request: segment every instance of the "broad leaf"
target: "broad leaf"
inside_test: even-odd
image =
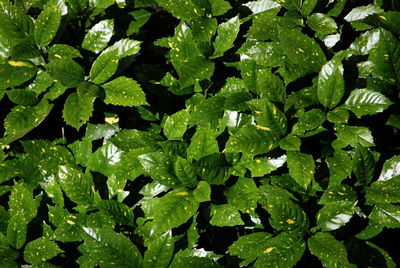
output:
[[[343,96],[345,87],[343,75],[343,67],[341,63],[338,59],[332,59],[332,60],[324,64],[320,72],[318,80],[318,89],[317,93],[319,101],[327,108],[334,108],[341,100]]]
[[[89,96],[81,97],[77,93],[73,93],[68,96],[65,102],[63,112],[63,118],[66,123],[78,130],[80,129],[80,127],[86,123],[92,115],[93,109],[93,104],[95,97],[87,97]]]
[[[93,26],[85,36],[85,37],[82,44],[82,48],[89,50],[95,53],[98,53],[104,49],[107,45],[111,38],[113,34],[114,26],[114,21],[112,20],[102,20]]]
[[[381,93],[373,91],[366,89],[357,89],[352,91],[350,95],[343,106],[341,106],[351,111],[359,118],[365,115],[369,115],[378,113],[382,112],[389,107],[393,103]]]
[[[46,65],[47,72],[55,79],[65,86],[70,87],[77,87],[80,83],[84,81],[84,71],[82,67],[77,63],[73,60],[69,58],[65,58],[61,59],[57,59],[50,62]]]
[[[399,175],[400,175],[400,164],[399,166],[400,160],[400,156],[395,156],[390,159],[386,161],[385,162],[383,166],[382,170],[378,179],[378,181],[387,181],[392,179]]]
[[[18,86],[32,78],[37,72],[37,68],[30,63],[23,61],[9,61],[6,63],[0,65],[0,88],[3,89]]]
[[[169,187],[173,187],[181,184],[181,183],[174,173],[174,159],[169,155],[165,153],[157,152],[153,152],[151,153],[143,154],[138,157],[141,165],[152,178],[162,184]]]
[[[243,225],[244,223],[241,219],[241,217],[239,211],[235,207],[230,204],[224,204],[222,205],[211,205],[211,217],[210,224],[216,226],[228,226]]]
[[[216,140],[217,132],[213,130],[209,127],[198,127],[195,134],[193,136],[190,144],[187,150],[188,160],[198,160],[203,157],[214,153],[218,153],[219,149],[218,144]]]
[[[239,177],[237,181],[234,185],[230,187],[225,190],[225,195],[229,203],[237,209],[245,213],[251,213],[251,211],[254,211],[257,206],[257,203],[260,198],[259,191],[254,181],[249,178]]]
[[[315,165],[313,157],[310,155],[299,152],[293,151],[287,151],[287,164],[289,169],[289,173],[291,177],[293,177],[296,181],[300,185],[305,189],[307,189],[314,177],[315,169]]]
[[[364,127],[350,126],[344,125],[340,125],[335,128],[338,139],[346,145],[342,147],[340,148],[342,148],[348,145],[355,147],[361,146],[366,147],[370,147],[374,145],[374,141],[371,132],[368,128]]]
[[[200,181],[198,184],[196,189],[194,189],[193,194],[194,198],[199,202],[206,202],[211,200],[211,189],[210,185],[206,182],[204,181]]]
[[[400,213],[399,206],[394,205],[390,204],[384,204],[380,203],[375,205],[370,215],[369,214],[369,219],[377,224],[384,226],[388,228],[400,228]]]
[[[42,237],[28,243],[24,251],[24,259],[29,263],[34,264],[38,264],[50,259],[63,252],[55,242]]]
[[[178,112],[170,116],[168,116],[164,123],[163,130],[164,134],[168,139],[173,140],[180,140],[184,134],[186,132],[188,123],[189,115],[188,110],[185,109]]]
[[[370,187],[366,188],[366,199],[368,203],[400,203],[400,176],[399,176],[387,181],[377,181],[371,184]]]
[[[126,205],[115,200],[101,200],[101,202],[97,203],[97,207],[101,210],[100,211],[107,215],[111,218],[117,223],[123,224],[124,225],[133,226],[133,215],[134,217],[132,210]]]
[[[374,176],[375,166],[375,162],[374,157],[371,152],[371,151],[363,147],[358,147],[353,158],[353,172],[357,179],[357,185],[368,185],[372,180]]]
[[[329,231],[338,229],[348,223],[353,216],[355,209],[353,202],[345,202],[339,201],[341,202],[331,202],[327,204],[318,212],[317,217],[317,227],[321,228],[322,231]]]
[[[151,239],[147,242],[147,249],[145,253],[143,262],[144,266],[149,268],[166,267],[170,262],[174,254],[174,246],[175,238],[169,233],[167,233],[162,236]]]
[[[327,166],[328,164],[330,178],[329,179],[329,185],[331,186],[338,185],[345,179],[350,176],[353,167],[351,158],[347,152],[342,150],[335,150],[333,155],[332,157],[328,157],[326,160]]]
[[[141,87],[135,80],[122,76],[121,76],[101,86],[104,88],[106,95],[104,102],[108,104],[120,105],[127,106],[134,106],[143,105],[147,104],[145,95]]]
[[[340,242],[336,240],[334,236],[326,232],[319,232],[314,235],[308,239],[307,243],[310,250],[313,255],[317,256],[323,265],[323,266],[328,268],[333,267],[339,267],[338,266],[346,267],[350,265],[347,256],[347,251],[345,246]]]
[[[176,176],[183,185],[189,187],[195,187],[198,183],[196,174],[194,169],[191,163],[187,160],[179,156],[176,159],[174,166],[174,169]]]
[[[190,191],[184,188],[175,188],[174,190],[160,198],[155,198],[142,202],[142,209],[144,210],[146,217],[153,219],[151,229],[153,234],[161,234],[186,222],[195,214],[198,208],[199,204]]]
[[[40,46],[48,46],[55,36],[57,32],[61,22],[61,18],[62,12],[60,8],[48,5],[39,15],[35,22],[34,37],[36,43]]]
[[[286,161],[286,156],[284,155],[278,158],[268,158],[264,157],[262,158],[258,158],[251,160],[243,162],[240,162],[240,164],[250,170],[252,177],[261,177],[270,173],[283,166]]]
[[[236,38],[239,31],[240,24],[239,17],[237,16],[233,18],[222,24],[218,25],[217,32],[217,36],[213,44],[214,48],[214,53],[211,58],[217,58],[223,56],[224,52],[231,48],[232,45]]]
[[[114,75],[117,70],[118,66],[119,59],[117,50],[111,50],[107,51],[107,50],[101,53],[95,61],[92,66],[90,70],[90,78],[93,83],[97,84],[101,84],[105,82]]]

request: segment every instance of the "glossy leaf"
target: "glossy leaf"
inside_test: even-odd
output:
[[[258,158],[251,160],[243,162],[240,162],[240,165],[242,165],[248,169],[249,169],[253,177],[261,177],[270,173],[283,166],[286,161],[286,156],[284,155],[278,158]]]
[[[265,153],[269,151],[275,147],[278,139],[270,130],[261,126],[247,125],[241,128],[238,132],[230,137],[227,143],[225,148],[226,152],[249,152],[253,154]]]
[[[343,70],[344,72],[343,66],[339,60],[333,59],[322,66],[319,76],[318,81],[318,89],[317,93],[319,101],[327,108],[333,108],[338,105],[342,98],[344,94],[345,84],[344,85]]]
[[[143,105],[147,104],[145,95],[141,87],[135,80],[122,76],[121,76],[101,86],[104,88],[106,95],[104,102],[108,104],[120,105],[127,106],[134,106]]]
[[[229,10],[232,8],[232,7],[228,1],[224,0],[209,0],[209,1],[211,5],[211,11],[214,16],[219,16],[224,14]]]
[[[46,65],[46,69],[50,76],[58,81],[65,86],[70,87],[77,87],[80,83],[84,81],[84,71],[82,67],[77,63],[73,60],[68,58],[62,59],[57,59],[50,62]]]
[[[49,59],[52,60],[60,59],[65,58],[72,58],[70,59],[77,58],[81,58],[82,56],[79,51],[75,48],[71,46],[63,44],[56,44],[49,47],[48,52]]]
[[[98,56],[98,57],[93,64],[90,70],[90,78],[94,84],[101,84],[105,82],[114,75],[117,70],[119,59],[118,55],[118,51],[114,50],[110,50],[108,51],[106,50]]]
[[[164,235],[148,241],[147,246],[147,250],[145,253],[143,263],[145,267],[151,268],[162,267],[166,267],[170,262],[174,254],[174,242],[175,238],[170,234],[168,233]]]
[[[198,127],[195,134],[193,136],[190,144],[187,150],[189,160],[198,160],[203,157],[215,153],[219,152],[218,144],[216,140],[217,132],[213,130],[209,127]]]
[[[271,131],[276,133],[281,136],[285,135],[287,126],[286,118],[284,114],[272,103],[265,99],[259,99],[257,100],[253,100],[248,102],[252,108],[253,114],[258,126],[262,129],[268,129]]]
[[[189,115],[188,110],[182,110],[170,116],[168,116],[164,123],[164,131],[163,129],[164,134],[168,139],[173,140],[180,140],[184,134],[186,132],[189,118]]]
[[[366,198],[368,203],[400,203],[400,190],[399,192],[400,184],[400,176],[399,176],[387,181],[377,181],[371,184],[366,190]]]
[[[194,188],[193,195],[197,202],[206,202],[211,200],[211,189],[210,185],[206,182],[204,181],[200,181],[197,186],[195,190]]]
[[[197,185],[197,179],[195,171],[193,167],[189,161],[179,156],[178,156],[174,165],[174,170],[176,175],[178,179],[184,186],[193,187]]]
[[[358,185],[368,185],[372,180],[374,176],[375,166],[375,161],[371,151],[363,147],[359,147],[358,149],[357,147],[355,154],[353,158],[353,172],[356,177],[358,181],[357,182]]]
[[[372,91],[367,89],[358,89],[351,92],[349,97],[346,101],[343,107],[351,111],[359,118],[365,115],[369,115],[378,113],[383,111],[393,103],[381,93]]]
[[[400,175],[400,164],[399,166],[400,160],[400,156],[395,156],[390,159],[386,161],[385,162],[383,166],[382,170],[378,179],[378,181],[387,181],[392,179],[399,175]]]
[[[287,164],[289,169],[289,173],[291,177],[293,177],[296,181],[300,185],[305,189],[307,189],[314,177],[315,169],[315,165],[313,157],[311,155],[293,151],[287,151]]]
[[[382,225],[388,228],[399,228],[400,226],[400,221],[399,219],[400,215],[399,210],[399,206],[394,205],[390,204],[376,204],[373,209],[370,215],[369,216],[370,221],[372,221],[380,225]]]
[[[28,227],[27,226],[28,222],[25,217],[22,213],[15,213],[10,219],[8,223],[7,230],[7,239],[9,244],[13,247],[17,249],[21,249],[25,243],[26,241],[27,231]]]
[[[225,195],[227,199],[229,204],[236,208],[244,213],[249,213],[252,211],[254,211],[257,206],[257,203],[260,197],[258,189],[254,181],[249,178],[239,177],[237,182],[232,186],[225,190]]]
[[[24,89],[13,89],[7,91],[7,95],[11,101],[15,103],[15,104],[26,105],[24,106],[32,105],[36,104],[38,101],[37,95],[32,91]]]
[[[317,227],[321,228],[322,231],[329,231],[338,229],[348,223],[353,216],[355,208],[353,202],[332,202],[327,204],[318,212],[317,217]]]
[[[85,37],[82,44],[82,48],[89,50],[95,53],[98,53],[108,46],[107,45],[111,38],[113,34],[114,26],[114,21],[112,20],[102,20],[93,26],[88,32],[85,36]]]
[[[272,9],[280,6],[279,4],[273,1],[269,0],[260,0],[256,1],[251,1],[243,5],[245,6],[251,10],[253,14],[256,14],[261,13],[270,9]]]
[[[241,217],[239,211],[233,206],[229,204],[224,204],[222,205],[211,205],[211,217],[210,224],[216,226],[228,226],[243,225],[244,223],[241,219]]]
[[[353,167],[352,162],[352,160],[347,152],[342,150],[336,150],[335,149],[333,157],[328,157],[326,160],[327,166],[328,164],[330,178],[329,179],[329,185],[333,186],[334,185],[338,185],[345,179],[350,176]]]
[[[41,12],[35,22],[34,37],[36,43],[40,46],[48,46],[55,36],[57,32],[61,22],[61,18],[62,12],[58,7],[53,7],[49,5]]]
[[[29,242],[25,248],[24,253],[24,259],[29,263],[33,264],[37,264],[45,261],[50,259],[63,252],[54,241],[49,240],[45,238],[39,238],[35,240],[30,242]]]
[[[116,222],[125,225],[132,226],[133,224],[133,213],[131,209],[126,205],[115,200],[103,200],[97,204],[98,208]]]
[[[319,204],[328,204],[332,202],[354,202],[358,199],[356,193],[352,187],[348,185],[344,184],[339,184],[341,185],[330,186],[325,190],[319,201]]]
[[[65,122],[73,127],[78,130],[87,122],[92,115],[93,109],[93,104],[95,97],[80,97],[77,93],[73,93],[68,96],[64,105],[63,114],[63,118]]]
[[[347,252],[346,248],[342,243],[335,239],[335,237],[330,234],[326,232],[319,232],[314,235],[308,239],[307,243],[310,250],[312,254],[318,257],[324,267],[332,267],[343,266],[345,267],[350,265],[347,256]]]
[[[113,266],[123,267],[130,266],[141,267],[143,261],[139,251],[135,245],[130,240],[121,233],[117,233],[109,229],[105,228],[102,229],[97,232],[90,228],[84,228],[84,229],[88,236],[84,244],[79,247],[79,249],[83,255],[88,261],[87,265],[95,266],[100,265],[108,267]],[[81,264],[80,260],[82,260],[81,257],[77,262]]]
[[[329,34],[336,33],[337,31],[337,25],[333,18],[325,14],[321,13],[313,13],[312,15],[308,16],[307,21],[307,22],[311,29],[313,29],[317,34],[317,36],[324,37],[324,36]],[[308,1],[311,2],[313,1]]]
[[[146,216],[153,219],[152,232],[160,234],[169,230],[173,228],[177,227],[186,222],[195,214],[198,208],[199,204],[194,197],[192,193],[188,190],[184,188],[177,188],[160,198],[154,198],[147,201],[141,206],[145,212]]]
[[[225,158],[222,154],[213,154],[202,158],[198,161],[194,163],[195,170],[197,175],[202,179],[211,184],[223,184],[229,178],[228,165]]]
[[[211,58],[216,58],[221,57],[224,53],[226,51],[231,48],[235,39],[236,39],[240,26],[239,17],[237,16],[233,18],[222,24],[218,25],[217,32],[217,36],[213,44],[214,48],[214,53]]]
[[[138,157],[141,165],[149,174],[153,179],[169,187],[173,187],[177,185],[182,184],[181,183],[174,173],[174,161],[172,157],[165,153],[157,152],[153,152],[151,153],[143,154]]]
[[[139,31],[140,28],[149,20],[152,13],[151,13],[144,9],[138,9],[140,10],[133,11],[129,13],[134,19],[134,21],[130,22],[127,32],[126,31],[127,35],[131,35]]]
[[[363,127],[351,126],[344,125],[336,128],[336,136],[344,143],[352,146],[355,147],[361,146],[365,147],[369,147],[374,145],[374,140],[370,130],[367,128]]]
[[[29,63],[22,61],[8,61],[8,63],[0,64],[0,88],[6,88],[18,86],[32,78],[37,72],[37,68],[33,65]]]

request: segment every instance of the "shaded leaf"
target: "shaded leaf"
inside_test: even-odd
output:
[[[147,104],[146,97],[141,87],[135,80],[122,76],[121,76],[101,86],[104,88],[106,95],[104,102],[108,104],[120,105],[127,106],[134,106],[143,105]]]
[[[307,189],[314,177],[315,169],[315,165],[313,157],[311,155],[302,153],[294,151],[288,151],[287,154],[287,159],[286,159],[289,170],[290,176],[294,178],[299,185],[300,185],[305,189]]]
[[[254,211],[257,206],[257,203],[260,198],[260,193],[259,195],[258,189],[254,181],[250,178],[239,177],[236,183],[232,186],[228,187],[225,191],[225,195],[229,204],[236,208],[244,213],[249,213],[252,211]]]
[[[210,224],[216,226],[228,226],[243,225],[244,223],[241,219],[241,217],[239,211],[235,207],[230,204],[216,205],[212,204],[211,207],[211,217]]]
[[[369,214],[369,219],[377,224],[384,226],[388,228],[400,228],[400,213],[399,206],[394,205],[390,204],[384,204],[380,203],[375,205],[370,215]]]
[[[60,8],[48,5],[39,15],[35,22],[34,37],[36,43],[40,46],[47,46],[52,41],[56,34],[60,25],[62,12]]]
[[[216,140],[218,133],[209,127],[197,127],[196,132],[193,136],[190,144],[187,150],[188,160],[198,160],[201,158],[214,153],[218,153],[219,149],[218,144]]]
[[[57,59],[50,62],[46,65],[46,69],[50,76],[65,86],[70,87],[77,87],[80,83],[84,81],[84,71],[82,67],[77,63],[73,60],[69,58],[65,58],[61,59]]]
[[[45,261],[50,259],[63,252],[54,241],[49,240],[46,238],[42,237],[28,243],[24,251],[24,259],[29,263],[33,264],[37,264]]]
[[[374,176],[375,166],[375,161],[371,151],[363,147],[358,147],[353,158],[353,172],[357,179],[357,184],[355,185],[368,185],[372,180]]]
[[[37,72],[37,68],[33,65],[27,62],[21,61],[8,61],[8,63],[0,64],[0,88],[4,89],[6,88],[18,86],[32,78]]]
[[[90,78],[94,84],[101,84],[105,82],[114,75],[117,70],[118,66],[119,59],[117,50],[108,50],[110,51],[104,50],[98,57],[93,64],[90,70]]]
[[[237,16],[233,18],[232,18],[226,22],[223,23],[217,26],[217,36],[214,42],[213,41],[214,50],[214,54],[209,58],[217,58],[223,56],[224,52],[231,48],[236,38],[239,31],[240,24],[239,17]]]

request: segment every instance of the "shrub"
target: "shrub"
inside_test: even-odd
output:
[[[0,94],[3,125],[0,156],[0,267],[15,267],[30,264],[36,267],[73,266],[92,267],[384,267],[397,267],[400,261],[393,238],[399,239],[400,215],[399,95],[400,83],[400,5],[395,1],[256,0],[252,1],[198,0],[33,0],[0,2]]]

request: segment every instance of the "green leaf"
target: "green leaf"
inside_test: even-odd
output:
[[[262,198],[260,202],[272,217],[268,220],[273,228],[278,231],[288,231],[297,229],[304,230],[308,230],[309,222],[307,216],[303,210],[296,204],[287,197],[279,193],[273,193],[274,188],[270,186],[264,185],[261,190],[266,192],[266,199]]]
[[[104,50],[98,57],[93,64],[90,70],[90,78],[93,83],[97,84],[101,84],[105,82],[114,75],[117,70],[118,66],[119,59],[118,52],[117,50]]]
[[[161,234],[186,222],[196,213],[199,206],[199,204],[194,197],[192,193],[185,188],[175,188],[174,190],[160,198],[155,198],[142,202],[142,208],[144,211],[147,218],[153,219],[152,232],[154,234]]]
[[[100,265],[106,267],[142,267],[142,258],[140,253],[136,246],[133,244],[129,238],[120,233],[117,233],[109,229],[105,228],[102,229],[97,232],[90,228],[85,227],[84,229],[88,236],[85,240],[85,243],[79,246],[79,250],[84,254],[88,261],[87,265],[94,266]],[[78,263],[81,264],[82,257],[78,258]]]
[[[283,166],[286,161],[286,156],[284,155],[278,158],[270,158],[266,157],[258,158],[251,160],[240,162],[240,164],[250,170],[252,177],[261,177],[270,173],[276,170],[282,166]]]
[[[343,66],[339,60],[334,58],[323,65],[321,70],[319,74],[317,95],[319,100],[321,104],[328,108],[333,108],[338,105],[342,98],[344,94],[345,87],[343,75]]]
[[[280,140],[279,145],[281,148],[281,149],[289,151],[300,151],[301,142],[300,138],[295,135],[291,134],[288,135]]]
[[[301,8],[303,15],[309,15],[311,13],[318,3],[318,0],[304,0],[302,4],[302,8]]]
[[[321,209],[319,211],[317,215],[317,227],[321,228],[322,231],[329,231],[338,229],[348,223],[353,216],[355,210],[355,206],[353,202],[345,202],[339,201],[341,202],[331,202],[327,204]]]
[[[219,120],[223,114],[225,98],[218,96],[213,96],[215,97],[204,99],[202,98],[200,102],[193,105],[190,105],[189,110],[190,112],[189,125],[198,125],[213,126],[218,125]]]
[[[379,252],[384,258],[386,263],[386,267],[391,268],[395,268],[396,266],[396,264],[391,257],[387,251],[383,249],[369,241],[366,241],[366,244]]]
[[[134,40],[128,39],[120,39],[120,40],[116,42],[105,50],[104,53],[112,51],[117,51],[118,58],[120,59],[137,54],[138,53],[140,49],[141,41]]]
[[[348,122],[349,116],[350,116],[348,111],[344,109],[340,108],[338,108],[333,110],[332,110],[327,113],[327,120],[330,122],[334,123],[345,124]]]
[[[224,184],[229,177],[229,173],[228,164],[223,154],[213,154],[202,158],[198,161],[193,164],[197,175],[210,184],[218,184],[216,185]]]
[[[313,14],[307,17],[307,22],[309,27],[316,32],[318,37],[322,38],[329,34],[336,33],[338,27],[334,19],[332,18],[328,15],[321,13],[313,13]]]
[[[169,47],[171,48],[169,54],[171,62],[179,76],[179,82],[180,88],[184,88],[194,84],[197,81],[206,79],[209,80],[214,72],[214,64],[206,59],[202,51],[198,47],[192,36],[192,32],[186,24],[180,22],[175,31],[175,35]],[[188,7],[184,5],[186,11]],[[180,1],[174,1],[175,3]],[[192,1],[189,1],[190,4]]]
[[[338,185],[345,179],[351,175],[351,173],[353,166],[352,161],[349,155],[346,151],[340,150],[335,150],[333,156],[331,157],[327,157],[326,162],[328,166],[329,170],[329,185],[331,186]]]
[[[93,104],[95,97],[80,97],[77,93],[73,93],[68,96],[65,102],[63,112],[63,118],[67,124],[73,127],[78,130],[87,122],[92,115],[93,109]]]
[[[107,143],[103,145],[103,146],[96,150],[96,152],[89,157],[87,163],[85,163],[88,169],[92,171],[96,171],[101,173],[107,176],[111,176],[115,171],[115,167],[121,160],[121,156],[124,152],[111,143]]]
[[[168,267],[173,268],[185,268],[189,266],[192,268],[201,268],[205,267],[210,268],[220,268],[221,266],[217,263],[211,259],[206,257],[199,257],[193,256],[187,257],[183,257],[175,255],[174,259],[170,266]]]
[[[167,234],[162,236],[153,238],[146,243],[147,249],[144,256],[144,262],[143,260],[144,267],[148,268],[167,267],[171,260],[174,254],[174,243],[176,238],[169,234]]]
[[[38,264],[54,257],[63,252],[55,242],[47,239],[47,238],[42,237],[30,242],[29,242],[25,248],[24,253],[24,260],[29,263],[34,264]]]
[[[18,183],[13,186],[10,197],[8,203],[10,216],[11,215],[21,214],[24,218],[26,223],[30,222],[37,214],[37,207],[35,202],[33,198],[31,190],[29,190],[27,184],[23,183]]]
[[[66,194],[71,200],[79,205],[87,206],[92,204],[94,199],[93,195],[94,193],[93,188],[93,180],[90,172],[83,174],[80,170],[73,168],[69,166],[60,166],[59,169],[58,176],[59,182],[63,190]]]
[[[197,186],[195,190],[193,191],[193,195],[197,202],[206,202],[211,200],[211,189],[210,185],[206,182],[204,181],[200,181]]]
[[[372,76],[376,77],[380,79],[388,82],[392,84],[400,85],[400,44],[396,37],[391,33],[387,31],[382,29],[379,38],[376,48],[372,50],[369,56],[368,60],[372,63],[373,67]]]
[[[286,56],[279,42],[260,42],[252,46],[247,49],[240,54],[241,57],[247,59],[252,59],[259,65],[267,67],[272,67],[283,66],[286,58]],[[271,72],[265,72],[265,74],[269,73],[272,74]],[[274,77],[274,74],[269,76]],[[242,47],[248,44],[246,43]],[[260,70],[263,74],[262,70]]]
[[[249,264],[254,261],[257,257],[261,255],[266,248],[268,248],[269,240],[272,236],[271,234],[264,232],[257,232],[248,235],[242,236],[232,244],[228,247],[228,252],[232,255],[238,256],[239,258],[244,260],[240,264],[244,266]],[[247,250],[251,248],[253,250]]]
[[[325,114],[322,110],[314,108],[304,113],[300,114],[298,122],[293,126],[292,133],[300,136],[300,137],[308,135],[314,131],[318,130],[322,125],[325,121]]]
[[[124,151],[130,151],[143,148],[148,147],[152,149],[152,151],[157,151],[160,147],[158,144],[158,142],[162,141],[162,138],[156,134],[150,132],[137,130],[138,129],[126,129],[117,133],[114,137],[109,140],[119,148]]]
[[[382,231],[384,227],[383,225],[375,223],[376,222],[370,221],[369,220],[368,226],[363,229],[362,231],[357,234],[356,233],[356,238],[364,240],[367,240],[372,238],[380,234]]]
[[[85,36],[85,37],[82,44],[82,48],[89,50],[97,54],[105,48],[107,47],[107,45],[111,38],[113,34],[114,26],[114,20],[110,19],[112,20],[103,20],[94,25],[88,32]]]
[[[371,4],[366,6],[361,6],[353,8],[344,18],[346,21],[351,22],[364,19],[365,18],[372,14],[381,12],[383,10],[376,5]]]
[[[305,189],[307,189],[314,177],[315,169],[315,164],[312,155],[306,154],[300,152],[292,151],[287,151],[287,163],[289,170],[290,176],[294,178],[298,184],[302,186]]]
[[[158,4],[163,7],[169,12],[174,15],[174,16],[183,20],[188,20],[198,18],[196,17],[201,16],[204,14],[204,10],[203,1],[193,0],[177,0],[173,1],[167,0],[157,0]]]
[[[82,56],[79,51],[75,48],[71,46],[63,44],[55,44],[48,49],[48,59],[52,61],[58,59],[69,58],[73,59],[74,58],[82,58]]]
[[[274,8],[281,7],[279,6],[281,5],[276,2],[269,0],[260,0],[256,1],[251,1],[243,5],[250,9],[253,14],[257,14]]]
[[[25,243],[27,234],[27,232],[28,226],[27,228],[28,221],[27,221],[25,216],[21,213],[16,213],[11,217],[9,223],[8,221],[7,234],[7,239],[9,244],[13,247],[17,249],[21,249]]]
[[[338,201],[347,202],[354,202],[358,199],[356,193],[351,186],[344,184],[339,184],[341,185],[330,186],[325,190],[318,203],[321,204],[328,204],[332,202],[340,202]]]
[[[33,59],[39,56],[40,56],[41,52],[36,45],[29,43],[22,43],[12,48],[11,55],[11,59],[19,61],[28,60]]]
[[[5,64],[0,64],[0,88],[4,89],[6,88],[18,86],[27,81],[31,79],[37,72],[37,68],[30,63],[22,61],[9,61]]]
[[[189,161],[179,156],[177,156],[174,166],[174,169],[176,176],[181,183],[185,186],[190,187],[194,187],[198,184],[197,177],[195,171],[193,167]]]
[[[322,50],[318,44],[314,40],[302,33],[296,29],[286,29],[279,32],[279,39],[283,48],[285,52],[288,57],[287,59],[289,63],[293,63],[297,66],[301,66],[302,70],[301,76],[310,73],[315,72],[319,72],[322,66],[326,63],[326,59],[324,54]]]
[[[371,183],[370,187],[366,188],[366,194],[365,196],[368,203],[400,203],[400,175],[394,178],[386,181],[378,181]]]
[[[35,92],[25,89],[18,89],[17,88],[9,90],[6,92],[9,99],[13,102],[17,104],[28,106],[29,105],[33,105],[37,103],[38,101],[37,94],[36,96]]]
[[[248,102],[252,109],[254,117],[258,125],[264,128],[269,129],[273,132],[277,133],[278,135],[282,136],[286,134],[287,124],[285,115],[273,104],[266,99],[257,99]]]
[[[226,22],[219,25],[218,24],[217,32],[217,36],[214,41],[213,44],[214,49],[214,53],[210,58],[214,59],[223,56],[224,52],[231,48],[236,38],[239,31],[240,25],[239,17],[237,16],[232,18]]]
[[[249,213],[252,211],[254,211],[257,206],[257,203],[260,198],[260,195],[257,187],[254,181],[249,178],[239,177],[237,181],[234,185],[230,187],[225,190],[225,195],[229,204],[236,208],[244,213]]]
[[[373,91],[366,89],[357,89],[352,91],[350,95],[343,106],[341,106],[351,111],[360,119],[363,115],[370,115],[382,112],[389,107],[393,103],[381,93]]]
[[[358,147],[353,158],[353,172],[357,179],[357,181],[356,185],[367,185],[373,180],[375,168],[375,162],[374,157],[370,151],[366,148],[362,147]]]
[[[189,119],[189,114],[187,109],[179,111],[172,115],[167,117],[164,123],[163,130],[165,136],[170,140],[181,140],[185,132],[186,132]]]
[[[174,173],[174,159],[169,155],[165,153],[159,152],[153,152],[151,153],[143,154],[138,157],[141,165],[152,178],[162,184],[169,187],[173,187],[181,184],[181,183]]]
[[[347,251],[345,246],[340,242],[335,239],[335,237],[328,233],[324,232],[318,232],[308,239],[307,243],[310,250],[313,255],[317,256],[323,265],[323,266],[328,268],[341,266],[342,267],[347,267],[350,265],[347,256]]]
[[[229,10],[232,8],[232,7],[228,1],[222,0],[209,0],[209,1],[211,5],[211,12],[213,16],[219,16],[224,14]]]
[[[400,161],[400,156],[394,156],[388,160],[387,159],[383,165],[383,166],[382,170],[378,179],[378,181],[387,181],[400,175],[399,163]]]
[[[197,160],[208,155],[219,152],[218,142],[216,140],[218,133],[214,130],[208,126],[206,127],[197,127],[196,132],[192,137],[191,142],[187,150],[188,158],[189,161],[193,160]]]
[[[133,226],[133,221],[134,217],[133,212],[128,206],[115,200],[101,200],[100,202],[96,204],[99,209],[105,214],[109,216],[111,218],[117,223],[119,223],[124,225]]]
[[[104,102],[108,104],[120,105],[127,106],[132,106],[145,105],[147,104],[146,97],[139,84],[135,80],[122,76],[121,76],[101,86],[104,88],[106,95]]]
[[[336,134],[336,135],[340,141],[341,141],[347,145],[350,145],[354,147],[362,146],[365,147],[369,147],[374,146],[374,141],[371,132],[368,128],[364,127],[350,126],[344,125],[340,125],[336,127],[335,126]]]
[[[80,83],[84,81],[84,71],[82,67],[77,63],[73,60],[69,58],[62,59],[57,59],[50,62],[46,65],[47,72],[49,73],[51,77],[58,81],[65,86],[70,87],[77,87]]]
[[[240,213],[239,212],[235,207],[230,204],[216,205],[212,204],[211,207],[211,217],[210,224],[216,226],[221,226],[219,227],[227,226],[244,225],[244,223],[241,219]]]
[[[375,204],[375,205],[370,215],[369,214],[369,219],[377,224],[382,225],[388,228],[400,228],[400,213],[399,206],[394,205],[390,204],[384,204],[380,203],[382,204]]]
[[[39,15],[35,22],[34,35],[35,42],[40,46],[48,46],[55,36],[57,32],[61,22],[61,18],[62,12],[60,8],[48,5]]]
[[[258,154],[265,153],[273,149],[277,144],[278,139],[276,135],[271,132],[270,130],[263,127],[251,125],[247,125],[242,127],[239,131],[231,136],[226,144],[225,151],[228,152],[244,152],[254,154]]]
[[[138,32],[141,27],[149,20],[152,13],[144,9],[140,9],[127,13],[130,15],[134,18],[134,21],[131,21],[126,32],[127,35],[131,35]]]
[[[305,241],[301,238],[294,234],[287,232],[283,232],[278,235],[265,241],[264,250],[255,263],[255,267],[293,267],[301,258],[304,252],[305,248]]]

